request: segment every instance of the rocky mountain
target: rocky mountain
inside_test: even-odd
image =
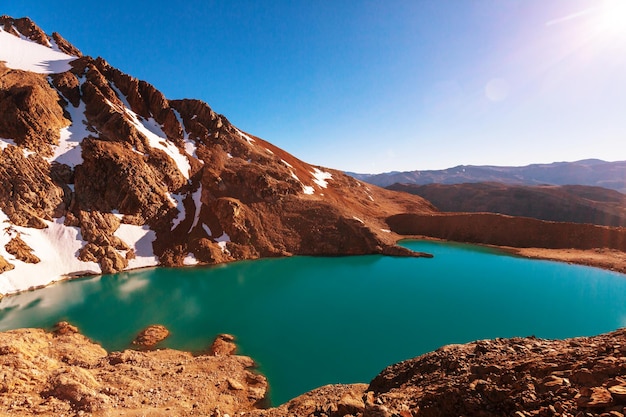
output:
[[[626,227],[626,195],[613,190],[600,187],[574,185],[556,186],[524,186],[499,183],[465,183],[463,184],[429,184],[425,185],[407,184],[394,184],[386,187],[391,190],[402,191],[420,196],[431,202],[439,209],[446,212],[488,212],[535,218],[543,220],[563,222],[586,223],[609,226]]]
[[[433,212],[433,207],[419,196],[409,198],[366,184],[338,171],[307,164],[262,139],[238,129],[202,101],[191,99],[169,100],[153,86],[124,73],[108,64],[104,59],[85,56],[57,33],[48,36],[28,18],[1,17],[0,22],[0,223],[0,295],[43,285],[68,275],[108,273],[145,266],[207,264],[262,257],[290,256],[295,254],[324,255],[380,253],[410,255],[409,251],[398,247],[384,220],[389,214],[405,212]]]
[[[443,170],[435,170],[396,172],[392,172],[377,174],[361,174],[349,173],[355,178],[376,185],[385,187],[395,183],[424,185],[433,183],[452,184],[483,182],[498,182],[507,184],[528,185],[582,185],[602,187],[626,193],[626,161],[608,162],[595,159],[589,159],[573,162],[560,162],[548,164],[534,164],[522,167],[482,166],[463,165]]]

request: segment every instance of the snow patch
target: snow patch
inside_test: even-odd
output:
[[[183,261],[183,265],[189,265],[187,266],[196,265],[200,262],[195,258],[195,257],[193,253],[188,253],[186,257],[185,257]]]
[[[194,203],[195,211],[194,216],[194,220],[190,230],[197,226],[199,220],[201,209],[202,202],[201,201],[202,189],[202,185],[200,185],[198,189],[192,194],[192,198]]]
[[[4,61],[8,68],[27,71],[44,74],[59,73],[67,71],[71,69],[70,62],[77,58],[55,50],[51,47],[44,46],[22,36],[17,37],[7,32],[0,28],[0,61]]]
[[[382,232],[387,233],[391,233],[391,230],[387,229],[380,229]]]
[[[328,184],[326,180],[327,180],[332,178],[332,174],[327,172],[322,171],[315,167],[314,172],[310,173],[312,174],[314,179],[313,180],[316,184],[322,188],[326,188]]]
[[[355,216],[353,216],[353,219],[363,224],[364,224],[364,221],[361,219]]]
[[[4,212],[0,211],[0,254],[10,263],[14,265],[14,269],[0,274],[0,294],[6,294],[26,290],[32,287],[43,286],[73,274],[98,274],[102,271],[97,263],[80,261],[77,257],[77,253],[86,243],[82,238],[79,228],[64,225],[64,218],[60,218],[53,221],[44,221],[48,228],[43,229],[35,229],[12,225]],[[40,263],[34,264],[22,262],[6,251],[5,246],[18,232],[22,240],[32,249],[34,254],[40,259]]]
[[[266,152],[272,155],[275,153],[268,148],[265,148]]]
[[[72,122],[70,126],[61,129],[60,136],[59,145],[54,148],[54,155],[47,159],[49,163],[53,161],[73,167],[83,163],[81,143],[83,139],[87,137],[90,133],[87,128],[87,120],[85,114],[86,107],[84,102],[81,101],[77,108],[72,105],[68,105],[66,109],[70,115]],[[82,86],[83,79],[79,80]]]
[[[4,139],[0,138],[0,150],[2,150],[6,149],[9,145],[16,146],[17,146],[15,142],[13,140],[9,139]]]
[[[309,195],[315,194],[314,193],[315,191],[313,187],[311,186],[304,186],[303,184],[303,193]]]
[[[234,157],[229,153],[227,153],[227,158],[229,158],[229,159]]]
[[[185,209],[183,203],[185,196],[178,194],[170,194],[170,197],[173,201],[178,211],[177,217],[173,219],[172,224],[171,231],[175,229],[185,218]]]
[[[281,162],[287,166],[287,167],[292,168],[294,167],[286,161],[282,159],[281,158]]]
[[[254,143],[256,141],[248,135],[247,135],[241,131],[239,129],[235,128],[236,132],[244,139],[250,144]]]
[[[190,139],[189,134],[186,130],[182,117],[178,111],[174,109],[172,109],[182,129],[183,133],[183,137],[185,150],[187,154],[197,159],[198,159],[197,153],[197,145],[194,141]],[[204,163],[204,161],[200,160],[201,163]]]
[[[224,232],[223,233],[220,237],[219,237],[215,239],[221,249],[223,253],[230,254],[226,246],[228,244],[226,243],[231,241],[229,235]]]
[[[138,225],[124,224],[123,222],[113,234],[126,243],[130,248],[134,249],[135,258],[130,260],[126,269],[131,269],[158,265],[159,261],[154,254],[152,245],[156,238],[156,233],[150,229],[146,224],[142,226]]]
[[[190,164],[186,156],[182,154],[178,148],[167,137],[163,131],[161,125],[158,124],[154,118],[144,119],[131,110],[131,107],[126,98],[114,84],[110,86],[116,93],[118,97],[122,102],[124,106],[121,110],[129,116],[131,122],[136,128],[140,132],[147,138],[150,146],[163,151],[175,162],[179,170],[188,181],[191,169]],[[108,104],[115,108],[119,107],[107,100]]]

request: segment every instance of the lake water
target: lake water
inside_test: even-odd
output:
[[[71,281],[40,290],[6,298],[0,301],[0,330],[24,327],[49,327],[61,320],[67,320],[79,327],[82,332],[109,350],[125,349],[139,331],[150,324],[164,324],[172,332],[166,346],[188,350],[206,349],[218,333],[231,333],[237,337],[241,353],[253,357],[269,380],[273,404],[279,404],[310,389],[329,383],[368,382],[387,365],[431,351],[445,344],[466,342],[486,338],[536,335],[545,338],[562,338],[598,334],[616,329],[626,324],[626,276],[593,268],[513,257],[478,246],[418,241],[404,241],[403,245],[415,250],[433,253],[434,259],[373,256],[323,258],[299,257],[240,262],[216,267],[175,269],[160,268]]]

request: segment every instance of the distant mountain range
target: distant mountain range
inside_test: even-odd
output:
[[[433,183],[450,184],[489,182],[523,185],[585,185],[602,187],[626,193],[626,161],[608,162],[596,159],[587,159],[574,162],[558,162],[547,164],[536,164],[520,167],[463,165],[442,170],[391,172],[376,174],[367,174],[347,173],[358,179],[379,186],[386,187],[395,183],[424,185]]]

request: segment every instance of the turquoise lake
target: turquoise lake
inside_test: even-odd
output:
[[[368,382],[386,366],[436,349],[442,345],[496,337],[529,336],[556,338],[592,335],[614,330],[626,324],[626,276],[593,268],[513,257],[484,247],[423,241],[404,241],[402,246],[435,254],[434,259],[373,256],[323,258],[301,257],[248,261],[213,267],[176,269],[158,268],[65,282],[43,289],[5,298],[0,301],[0,330],[24,327],[49,327],[61,320],[67,320],[79,327],[82,332],[109,350],[125,349],[141,329],[151,324],[164,324],[172,333],[165,346],[197,351],[207,348],[218,333],[230,333],[236,335],[240,353],[253,357],[270,381],[272,402],[276,405],[315,387],[330,383]]]

